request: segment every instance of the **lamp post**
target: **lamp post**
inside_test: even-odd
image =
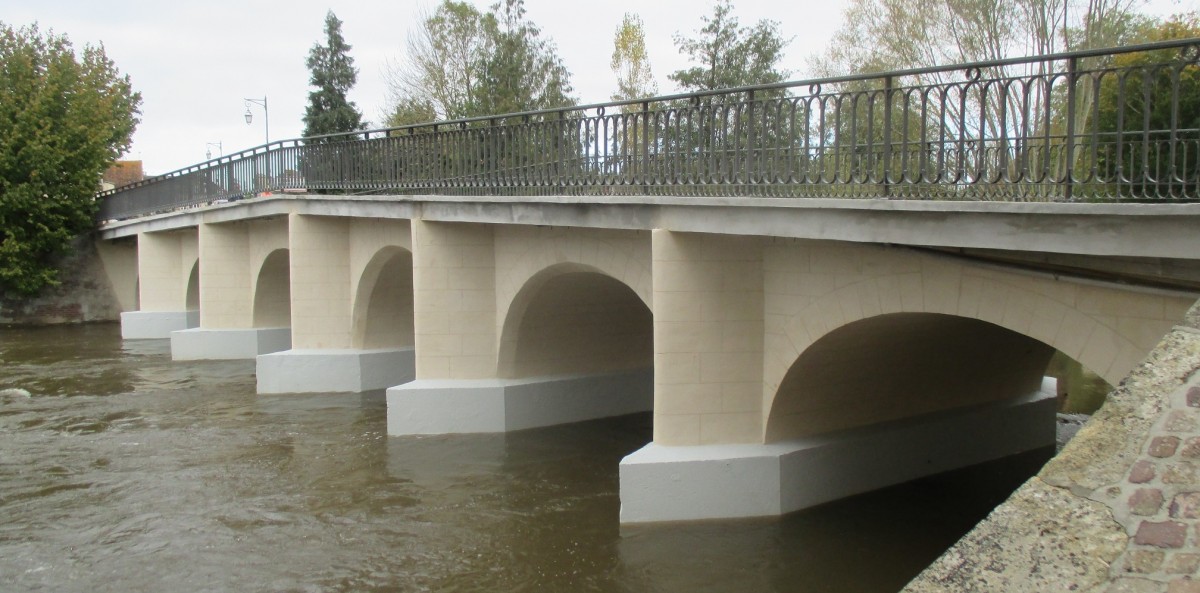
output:
[[[218,155],[219,157],[223,156],[223,150],[221,140],[216,142],[206,142],[206,157],[208,160],[212,160],[211,152],[211,148],[214,146],[218,148]]]
[[[245,121],[247,125],[251,125],[253,117],[250,107],[251,103],[261,106],[264,110],[265,144],[269,144],[269,113],[266,95],[261,99],[245,98],[246,111],[244,115]]]

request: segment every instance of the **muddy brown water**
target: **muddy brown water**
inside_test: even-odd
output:
[[[897,591],[1046,461],[1043,452],[915,482],[774,519],[621,527],[619,523],[618,462],[651,439],[651,417],[643,415],[498,435],[387,437],[384,393],[256,396],[252,361],[171,362],[167,341],[122,341],[114,324],[67,327],[0,330],[0,388],[24,388],[33,394],[0,396],[0,591],[108,592],[353,591],[873,592]]]

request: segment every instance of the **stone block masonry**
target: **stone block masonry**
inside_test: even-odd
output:
[[[75,240],[70,251],[58,260],[57,266],[60,271],[60,285],[48,288],[36,297],[26,297],[21,295],[0,293],[0,325],[38,325],[108,321],[117,321],[124,308],[118,298],[117,291],[106,272],[92,237],[80,237]]]

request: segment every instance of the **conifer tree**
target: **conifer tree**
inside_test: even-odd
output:
[[[305,126],[303,133],[305,137],[354,131],[363,129],[362,114],[354,103],[347,99],[347,94],[355,85],[358,72],[349,53],[352,47],[344,40],[341,30],[342,22],[329,10],[325,20],[326,45],[315,44],[310,51],[306,64],[310,71],[310,85],[317,89],[309,93],[309,102],[303,119]]]

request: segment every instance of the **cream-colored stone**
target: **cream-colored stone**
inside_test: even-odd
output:
[[[705,414],[700,416],[700,444],[721,444],[754,443],[761,442],[762,436],[761,416],[757,413],[747,412],[739,413]]]
[[[682,384],[690,384],[700,382],[700,354],[695,352],[672,353],[656,352],[654,357],[655,375],[656,385]]]
[[[188,309],[187,299],[192,273],[197,261],[198,238],[195,229],[139,234],[137,251],[138,299],[139,309],[143,311],[182,311]]]
[[[655,390],[661,395],[656,402],[655,410],[664,414],[684,414],[719,413],[724,411],[722,385],[713,383],[689,383],[677,385],[664,385],[662,389]]]
[[[496,377],[495,262],[491,249],[494,244],[494,229],[486,225],[428,222],[414,219],[411,226],[413,242],[416,246],[413,256],[414,296],[414,339],[416,346],[416,373],[418,379],[468,379]],[[452,326],[448,321],[463,313],[474,313],[474,320],[483,322],[477,327]],[[428,272],[439,281],[436,288],[426,288],[422,281]],[[466,285],[481,287],[475,290],[454,289],[449,287]]]
[[[697,414],[665,414],[657,412],[658,405],[656,397],[653,439],[655,443],[666,446],[684,446],[701,444],[700,431],[701,416]]]
[[[744,383],[725,383],[721,385],[721,412],[743,412],[754,413],[761,418],[762,404],[762,387],[760,381],[755,380]]]
[[[719,384],[747,382],[761,380],[762,358],[761,352],[704,352],[699,354],[700,358],[700,381],[704,383],[715,383]]]

